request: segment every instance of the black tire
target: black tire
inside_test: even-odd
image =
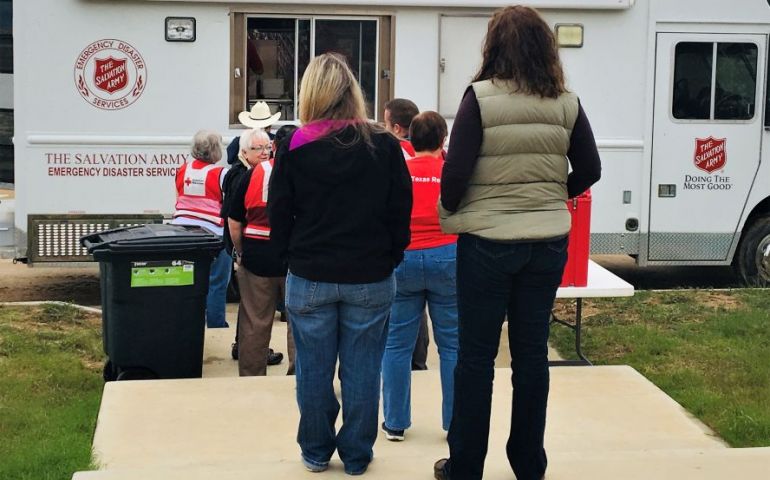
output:
[[[115,368],[113,364],[109,359],[105,363],[103,370],[103,378],[105,382],[109,382],[117,380],[117,373]]]
[[[120,372],[117,377],[116,381],[135,380],[151,380],[159,378],[156,374],[149,369],[141,367],[128,367],[130,368],[120,369]]]
[[[231,274],[230,280],[228,286],[226,296],[226,301],[229,303],[239,303],[240,301],[239,286],[238,288],[237,278],[234,269]]]
[[[757,217],[744,231],[736,253],[733,265],[737,272],[748,286],[770,286],[770,215]]]

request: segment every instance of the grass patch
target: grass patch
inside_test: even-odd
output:
[[[728,292],[682,290],[666,292],[637,292],[634,297],[614,299],[586,299],[583,303],[583,352],[596,365],[630,364],[716,432],[733,447],[757,447],[770,446],[770,293],[763,290],[744,290]],[[574,358],[574,336],[569,329],[554,325],[551,331],[551,342],[565,358]],[[574,303],[558,300],[556,310],[560,318],[574,318]]]
[[[91,443],[103,385],[101,374],[103,358],[99,317],[65,305],[48,304],[38,307],[0,307],[0,478],[19,480],[58,479],[69,480],[75,471],[91,469]]]

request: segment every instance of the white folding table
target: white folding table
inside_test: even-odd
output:
[[[575,323],[573,324],[557,318],[553,314],[551,322],[564,325],[575,331],[575,349],[579,360],[559,360],[548,362],[553,366],[578,366],[591,365],[590,361],[583,355],[581,347],[582,307],[582,298],[617,297],[628,297],[634,295],[634,286],[589,259],[587,285],[583,287],[560,287],[557,291],[556,298],[576,298],[576,306]]]

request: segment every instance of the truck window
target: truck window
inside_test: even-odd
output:
[[[721,120],[748,120],[753,118],[756,106],[756,86],[758,49],[755,44],[747,43],[718,43],[717,48],[717,55],[714,114],[714,119]]]
[[[12,0],[0,0],[0,74],[9,74],[13,73],[13,47],[12,24]]]
[[[706,120],[710,119],[713,52],[713,44],[700,42],[681,42],[676,45],[675,52],[674,84],[673,91],[673,103],[672,112],[675,119]]]
[[[684,120],[749,120],[755,117],[756,105],[756,88],[758,53],[757,44],[746,43],[680,42],[675,49],[675,59],[672,102],[672,114],[674,118]]]
[[[249,109],[258,101],[266,101],[273,112],[282,111],[281,120],[295,120],[297,95],[299,87],[298,83],[310,59],[310,21],[306,19],[284,18],[249,18],[247,22],[246,56],[246,74],[247,104],[242,108]]]
[[[377,19],[339,18],[296,18],[248,17],[246,21],[246,92],[244,109],[248,109],[258,101],[266,102],[273,112],[282,111],[281,121],[298,121],[297,111],[299,83],[310,60],[313,56],[328,52],[335,52],[344,55],[363,88],[369,118],[376,118],[377,82],[377,46],[378,24]]]

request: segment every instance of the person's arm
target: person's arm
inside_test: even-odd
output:
[[[223,195],[222,206],[220,213],[221,218],[226,220],[228,216],[229,212],[229,205],[233,196],[234,192],[234,185],[233,183],[236,172],[234,169],[230,169],[225,176],[224,180],[222,184],[222,191]]]
[[[288,256],[289,241],[294,224],[293,205],[293,189],[290,175],[289,148],[294,131],[280,143],[274,159],[274,164],[269,182],[268,203],[267,207],[271,231],[271,241],[279,249],[282,258],[286,260]]]
[[[467,190],[470,178],[477,163],[483,136],[480,108],[473,87],[468,87],[463,97],[453,124],[448,150],[442,172],[441,185],[441,206],[448,211],[455,212],[458,208],[461,200]]]
[[[391,162],[390,190],[387,207],[389,228],[392,240],[392,258],[394,267],[401,263],[403,259],[403,253],[410,241],[410,226],[412,205],[413,201],[411,177],[400,145],[394,141],[389,141]]]
[[[231,218],[227,218],[231,241],[232,240],[233,245],[233,254],[235,262],[239,265],[241,264],[242,254],[243,250],[242,247],[243,227],[242,223]]]
[[[567,181],[568,197],[573,198],[583,193],[601,178],[601,163],[593,132],[583,108],[579,106],[578,116],[570,140],[570,145],[567,155],[572,168]]]
[[[240,264],[243,247],[242,241],[243,237],[243,226],[246,222],[245,196],[250,182],[250,173],[242,175],[238,184],[233,186],[235,189],[232,195],[227,222],[233,246],[233,251],[236,258],[236,262]]]

